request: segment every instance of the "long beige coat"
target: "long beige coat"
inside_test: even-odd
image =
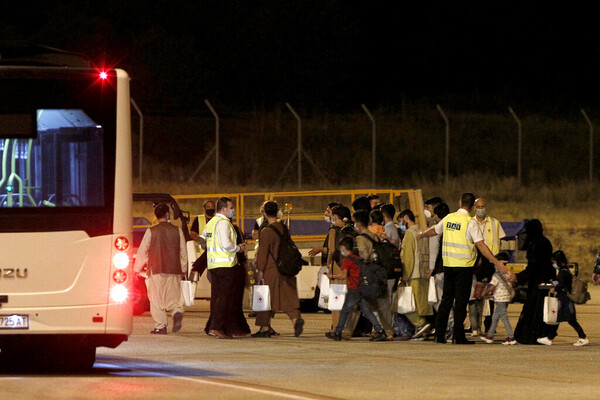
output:
[[[283,225],[279,222],[275,222],[266,227],[261,230],[259,239],[260,244],[256,260],[258,270],[263,273],[263,277],[265,284],[269,286],[271,301],[271,309],[274,311],[289,311],[300,307],[297,290],[296,277],[288,277],[280,274],[277,269],[276,262],[280,240],[276,233],[273,231],[272,227],[282,234],[285,231]]]

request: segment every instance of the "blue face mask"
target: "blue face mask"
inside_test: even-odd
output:
[[[228,218],[233,218],[233,217],[235,213],[235,209],[231,209],[228,214]]]
[[[348,254],[344,251],[341,251],[340,254],[344,257],[348,256],[346,255]]]
[[[404,223],[400,223],[399,227],[402,232],[406,232],[407,228],[405,224]]]

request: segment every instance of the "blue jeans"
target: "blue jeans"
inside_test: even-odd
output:
[[[341,334],[346,323],[347,318],[352,312],[355,306],[358,305],[363,316],[369,320],[373,324],[375,331],[379,332],[383,330],[382,325],[381,325],[371,309],[367,300],[362,297],[358,289],[349,289],[346,294],[343,306],[340,312],[339,320],[335,332]]]
[[[514,333],[508,317],[507,312],[508,302],[495,302],[495,306],[490,327],[486,335],[487,337],[491,338],[495,335],[498,324],[501,319],[503,323],[507,332],[508,337],[512,339],[514,338]]]

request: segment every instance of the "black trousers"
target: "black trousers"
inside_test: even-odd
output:
[[[438,339],[444,339],[449,316],[451,310],[454,304],[454,327],[453,338],[459,340],[466,339],[464,329],[464,323],[467,313],[467,307],[470,295],[472,284],[474,271],[474,267],[444,267],[444,282],[443,293],[436,320],[436,335]]]
[[[205,328],[205,332],[212,330],[218,330],[230,335],[251,333],[243,312],[243,298],[245,279],[245,268],[239,264],[230,268],[216,268],[210,270],[211,278],[211,288],[210,315]]]
[[[557,331],[559,327],[559,325],[551,325],[545,324],[546,335],[550,340],[554,340],[557,335]],[[571,321],[567,321],[569,325],[574,328],[574,329],[578,335],[578,337],[582,339],[586,338],[586,335],[577,320],[573,320]]]

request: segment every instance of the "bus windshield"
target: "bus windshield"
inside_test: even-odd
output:
[[[37,128],[33,138],[24,139],[6,138],[0,141],[0,155],[2,159],[0,185],[0,207],[87,207],[104,205],[103,152],[103,127],[93,120],[81,109],[39,109],[36,113]],[[28,118],[21,118],[22,124],[15,123],[11,125],[16,132],[27,133]],[[3,132],[6,137],[10,132]]]

